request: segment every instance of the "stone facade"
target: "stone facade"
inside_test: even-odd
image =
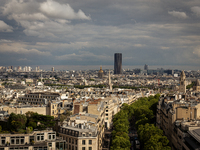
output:
[[[13,150],[17,149],[30,150],[41,150],[39,149],[46,150],[50,150],[48,149],[54,150],[61,149],[59,148],[65,149],[65,141],[56,138],[56,132],[55,132],[52,130],[45,130],[41,131],[33,131],[32,133],[28,134],[0,134],[0,149],[3,150]]]
[[[180,77],[180,81],[179,92],[182,93],[186,93],[186,77],[184,71],[182,71]]]

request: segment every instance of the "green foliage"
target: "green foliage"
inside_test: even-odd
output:
[[[131,144],[130,143],[128,133],[129,128],[129,124],[128,117],[129,109],[127,104],[123,104],[120,112],[119,112],[114,116],[113,121],[114,130],[112,132],[112,145],[111,150],[120,150],[124,149],[126,150],[130,149]]]
[[[130,150],[130,146],[131,146],[129,139],[127,139],[121,136],[117,136],[113,139],[112,143],[111,150]]]
[[[35,128],[42,130],[48,128],[52,128],[55,124],[54,117],[52,116],[47,115],[43,115],[36,113],[32,112],[28,112],[27,111],[26,116],[28,120],[27,122],[29,123],[27,125],[32,127]]]
[[[113,85],[113,89],[116,88],[129,89],[135,89],[136,90],[140,88],[149,88],[147,87],[139,86],[141,87],[128,86],[121,86]]]
[[[33,129],[37,128],[37,126],[36,122],[30,121],[28,124],[28,126],[33,128]]]
[[[89,86],[83,85],[74,85],[75,89],[76,88],[82,89],[92,87],[98,88],[102,88],[106,87],[106,85],[100,84],[98,85],[87,85]]]
[[[2,131],[2,127],[0,125],[0,133]]]
[[[20,133],[30,132],[34,129],[44,130],[44,129],[48,128],[52,128],[55,124],[54,117],[47,115],[42,115],[37,113],[31,112],[27,112],[26,115],[18,114],[11,113],[8,120],[8,125],[7,130]],[[27,130],[26,129],[25,131],[26,127],[28,127]]]
[[[26,116],[21,114],[17,114],[17,115],[13,113],[11,113],[8,120],[8,124],[10,128],[10,130],[17,131],[19,131],[21,129],[25,129],[27,120]]]
[[[91,78],[90,77],[89,81],[95,81],[95,79]]]
[[[192,82],[192,83],[186,86],[186,89],[188,89],[192,88],[195,84],[195,82]]]
[[[171,148],[170,147],[166,145],[169,143],[168,139],[164,136],[163,135],[163,131],[159,129],[152,124],[150,124],[155,116],[156,115],[157,105],[160,96],[161,95],[157,94],[155,96],[151,96],[142,98],[140,98],[134,103],[130,105],[126,104],[123,104],[120,111],[114,116],[113,121],[114,130],[112,132],[112,138],[113,136],[111,149],[114,150],[130,149],[130,145],[128,133],[129,125],[130,125],[128,119],[130,120],[133,119],[135,123],[136,128],[138,128],[138,133],[139,139],[141,143],[144,147],[144,150],[158,150],[165,149],[163,150],[168,150]]]
[[[147,124],[144,125],[140,125],[138,129],[138,131],[139,139],[140,139],[142,144],[144,144],[144,150],[154,150],[165,149],[169,149],[171,148],[166,145],[169,143],[168,139],[164,136],[163,135],[163,131],[159,129],[152,124],[145,123]]]
[[[61,114],[59,117],[61,124],[63,124],[63,121],[69,117],[69,116],[73,114],[71,112],[66,110],[66,113],[65,114]]]
[[[27,127],[26,131],[27,133],[31,133],[33,131],[33,127],[29,126],[30,127]]]

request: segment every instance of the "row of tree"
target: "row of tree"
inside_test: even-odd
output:
[[[121,149],[125,150],[129,150],[131,145],[130,142],[128,132],[129,134],[129,127],[128,114],[124,108],[126,107],[122,107],[122,109],[114,116],[113,120],[113,124],[112,139],[112,143],[111,150],[121,150]]]
[[[24,133],[25,132],[30,132],[34,129],[43,130],[47,128],[51,128],[56,125],[55,124],[54,117],[52,116],[47,115],[43,115],[36,113],[32,112],[28,112],[24,115],[25,114],[19,114],[11,113],[6,124],[6,126],[2,124],[2,126],[4,131],[6,130],[12,132]]]
[[[113,121],[113,125],[114,129],[112,133],[112,149],[119,149],[117,150],[124,149],[130,149],[130,145],[129,138],[128,134],[129,128],[136,128],[141,145],[144,150],[152,150],[171,149],[169,148],[171,147],[167,146],[169,142],[167,138],[163,135],[163,131],[154,126],[157,108],[157,104],[160,96],[158,93],[157,95],[148,97],[140,98],[134,103],[130,105],[126,104],[123,104],[121,110],[114,117]]]
[[[163,131],[157,127],[155,125],[156,119],[157,105],[160,95],[158,94],[154,96],[150,96],[147,98],[141,98],[136,102],[129,106],[133,108],[134,112],[135,120],[135,124],[136,126],[139,139],[144,150],[168,150],[172,149],[168,146],[169,141],[166,136],[163,135]]]

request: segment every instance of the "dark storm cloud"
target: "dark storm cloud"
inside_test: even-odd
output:
[[[162,0],[105,0],[98,1],[90,0],[82,0],[77,1],[71,0],[67,1],[63,0],[10,0],[6,1],[0,1],[0,56],[0,64],[5,65],[17,64],[38,65],[48,65],[52,64],[63,65],[113,65],[113,54],[120,51],[123,55],[123,65],[142,65],[146,63],[150,65],[198,65],[200,62],[200,46],[199,42],[200,38],[199,30],[200,26],[200,4],[199,0],[186,1],[178,0],[174,1]]]

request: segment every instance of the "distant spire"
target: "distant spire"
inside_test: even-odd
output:
[[[41,84],[42,82],[42,78],[43,80],[42,76],[42,72],[41,75]]]
[[[110,74],[110,69],[109,72],[109,88],[111,92],[112,90],[112,86]]]

